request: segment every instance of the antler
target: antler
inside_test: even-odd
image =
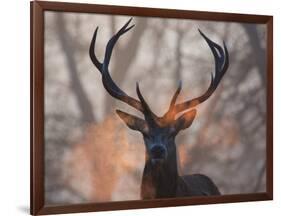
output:
[[[211,50],[213,54],[215,62],[215,73],[214,77],[212,72],[211,75],[211,82],[209,87],[206,92],[202,95],[196,98],[184,102],[176,105],[175,103],[181,89],[181,82],[177,90],[172,99],[171,104],[168,111],[167,111],[163,117],[164,119],[169,120],[173,120],[176,114],[190,108],[194,107],[199,104],[205,101],[211,96],[218,86],[227,69],[229,65],[229,57],[227,48],[224,41],[223,42],[223,48],[214,42],[209,39],[205,34],[198,29],[200,34],[204,38]]]
[[[147,121],[150,121],[151,123],[155,123],[157,119],[156,115],[151,111],[140,92],[138,84],[137,85],[137,93],[140,101],[133,98],[127,95],[124,91],[120,89],[112,79],[109,72],[108,68],[113,49],[120,36],[124,34],[134,27],[136,25],[127,26],[131,23],[132,17],[116,34],[112,36],[112,37],[108,42],[106,48],[105,55],[103,63],[98,60],[95,53],[95,46],[98,27],[95,29],[89,51],[90,57],[94,65],[95,65],[102,75],[102,80],[104,87],[111,96],[124,102],[138,110],[143,113]]]
[[[210,48],[213,54],[215,62],[215,74],[211,73],[211,82],[209,87],[206,92],[202,95],[196,98],[184,102],[176,105],[176,101],[182,87],[181,82],[180,82],[178,87],[172,98],[169,109],[164,116],[160,118],[155,115],[151,110],[148,105],[145,101],[140,91],[138,83],[137,84],[136,89],[139,100],[133,98],[129,96],[115,84],[110,75],[108,68],[113,49],[116,43],[120,37],[134,27],[134,24],[128,27],[132,19],[132,17],[108,42],[106,48],[105,55],[103,63],[98,60],[95,54],[95,45],[98,28],[98,26],[95,30],[91,43],[89,53],[90,53],[90,57],[94,65],[95,65],[102,75],[102,81],[104,86],[107,91],[111,96],[124,102],[131,106],[140,111],[144,114],[146,120],[152,124],[150,125],[160,124],[164,124],[170,123],[174,120],[176,115],[181,112],[187,109],[194,107],[208,99],[211,96],[218,86],[227,69],[229,65],[229,57],[227,47],[223,41],[223,48],[219,45],[212,41],[204,34],[199,30],[199,32],[205,40]]]
[[[142,112],[144,111],[141,102],[129,96],[122,90],[117,86],[110,76],[108,68],[113,49],[116,43],[120,36],[121,36],[127,32],[135,26],[133,25],[129,27],[128,26],[132,19],[132,17],[116,34],[112,36],[112,37],[108,42],[106,48],[104,60],[102,64],[97,58],[95,52],[95,48],[96,38],[98,30],[98,26],[95,30],[91,43],[89,52],[90,56],[91,59],[94,64],[101,73],[102,75],[102,80],[104,87],[111,96],[120,100],[128,104],[138,110]]]

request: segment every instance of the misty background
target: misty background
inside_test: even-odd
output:
[[[224,39],[229,51],[230,65],[218,88],[210,99],[197,107],[197,115],[191,127],[181,132],[176,139],[178,154],[178,169],[181,175],[199,173],[209,176],[215,183],[223,194],[234,194],[264,192],[266,188],[266,67],[266,25],[226,22],[212,22],[178,19],[135,17],[132,22],[137,26],[120,38],[113,52],[109,68],[114,81],[129,95],[137,98],[135,88],[138,80],[143,95],[154,112],[160,116],[165,113],[179,81],[182,80],[183,88],[178,101],[183,101],[203,94],[209,86],[211,73],[214,69],[214,59],[209,47],[198,32],[198,27],[212,40],[221,45]],[[89,55],[89,47],[95,27],[99,26],[96,45],[96,52],[99,59],[103,61],[105,47],[111,36],[119,30],[130,17],[80,13],[45,12],[45,159],[45,204],[50,205],[127,200],[139,200],[141,178],[145,160],[144,146],[141,134],[126,127],[114,112],[117,108],[141,117],[140,113],[127,105],[112,98],[103,87],[100,73],[91,62]]]

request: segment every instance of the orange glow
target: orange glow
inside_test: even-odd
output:
[[[129,173],[131,174],[136,172],[140,161],[144,161],[144,148],[142,143],[130,143],[127,133],[128,129],[123,124],[120,119],[115,116],[108,116],[102,123],[89,127],[82,141],[74,145],[66,160],[70,175],[66,176],[66,182],[71,185],[88,199],[97,202],[110,201],[119,181],[121,177]],[[83,188],[85,183],[89,184],[89,188]],[[140,184],[139,182],[135,187],[138,188]],[[124,193],[128,193],[125,190]]]
[[[186,164],[190,162],[190,158],[188,154],[187,144],[181,144],[177,146],[178,155],[178,159],[179,163],[178,166],[180,173],[186,165]]]

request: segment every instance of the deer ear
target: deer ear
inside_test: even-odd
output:
[[[186,112],[179,117],[176,121],[174,127],[176,128],[174,128],[176,132],[180,132],[178,131],[183,130],[189,127],[192,123],[196,115],[196,111],[195,109],[193,110]]]
[[[116,112],[118,115],[126,124],[130,129],[139,131],[143,133],[147,133],[148,131],[148,126],[145,120],[141,119],[136,116],[129,114],[119,110],[116,110]]]

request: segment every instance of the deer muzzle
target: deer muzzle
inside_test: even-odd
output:
[[[152,162],[156,163],[158,162],[162,162],[166,159],[167,155],[167,150],[165,146],[161,145],[157,144],[159,145],[154,145],[150,150],[150,154]]]

